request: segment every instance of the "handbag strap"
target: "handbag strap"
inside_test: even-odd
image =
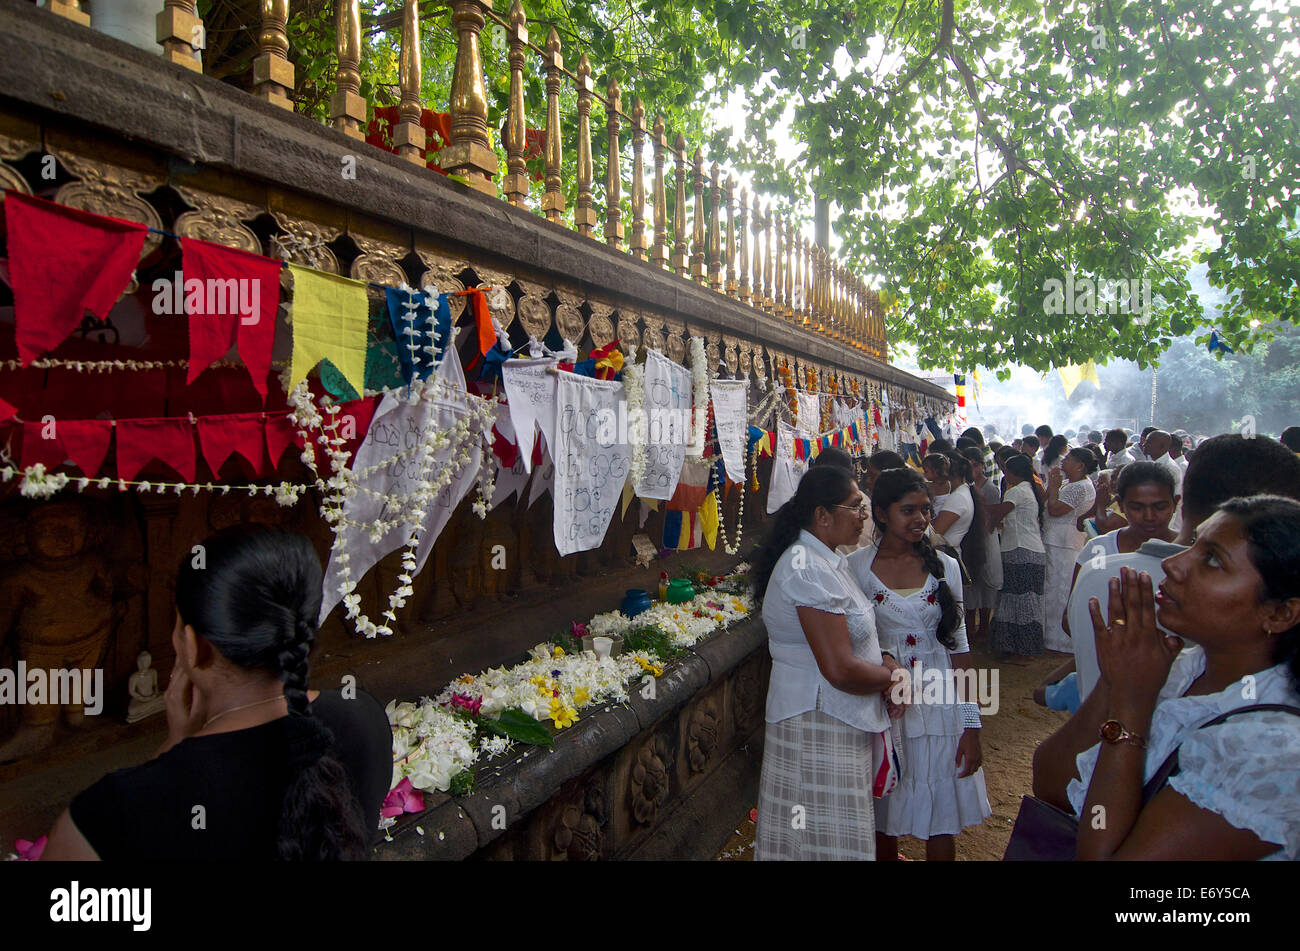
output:
[[[1142,805],[1145,806],[1163,787],[1171,776],[1178,771],[1179,747],[1175,747],[1144,787],[1142,793]],[[1285,704],[1266,703],[1248,705],[1231,710],[1217,716],[1198,727],[1200,729],[1218,724],[1238,714],[1261,711],[1278,711],[1300,716],[1300,707]]]

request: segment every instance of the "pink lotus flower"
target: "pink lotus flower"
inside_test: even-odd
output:
[[[381,816],[387,818],[394,818],[406,813],[415,813],[422,812],[425,808],[423,792],[412,787],[409,778],[403,778],[387,795],[381,809]],[[42,846],[45,839],[41,839]]]
[[[23,839],[15,839],[15,848],[19,861],[39,861],[47,843],[48,836],[42,836],[34,842]]]
[[[576,622],[571,622],[571,636],[575,639],[580,639],[588,635],[588,629],[586,623]]]

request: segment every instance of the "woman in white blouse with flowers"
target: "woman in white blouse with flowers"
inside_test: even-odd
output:
[[[896,788],[876,805],[878,858],[885,860],[897,857],[897,835],[909,835],[926,841],[926,860],[955,860],[955,835],[965,826],[978,825],[991,814],[981,765],[980,718],[974,695],[964,696],[965,678],[953,676],[953,670],[971,670],[961,599],[963,588],[957,560],[932,548],[924,534],[929,521],[930,497],[924,479],[909,469],[882,472],[872,498],[878,542],[849,556],[849,568],[873,604],[882,651],[892,656],[912,674],[913,696],[896,727],[901,744],[902,772]]]
[[[813,467],[800,479],[795,495],[778,510],[767,538],[754,557],[751,575],[769,638],[772,666],[766,709],[766,729],[760,785],[755,855],[757,860],[875,859],[874,795],[884,792],[898,761],[891,754],[889,710],[883,692],[890,688],[897,662],[882,657],[871,606],[835,547],[857,540],[867,513],[865,497],[848,471],[835,466]]]

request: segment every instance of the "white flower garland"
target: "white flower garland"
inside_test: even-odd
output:
[[[687,458],[696,463],[702,459],[705,444],[710,391],[709,383],[710,375],[703,338],[693,336],[690,340],[690,357],[692,378],[693,424],[691,442],[687,449]]]
[[[631,345],[622,373],[625,397],[628,408],[628,439],[630,444],[631,458],[628,481],[634,487],[640,483],[644,473],[647,438],[647,423],[644,412],[645,390],[645,375],[644,368],[636,363],[637,353],[636,345]]]
[[[248,484],[244,485],[113,479],[109,477],[73,477],[63,473],[47,473],[43,464],[38,463],[21,470],[20,494],[30,498],[49,498],[68,486],[75,484],[78,493],[92,487],[104,490],[115,488],[124,493],[133,487],[138,493],[172,494],[179,496],[188,490],[193,496],[203,491],[226,495],[232,491],[274,497],[278,504],[286,507],[294,505],[313,486],[286,482],[264,485]],[[14,466],[4,466],[0,471],[0,482],[8,482],[20,473]]]

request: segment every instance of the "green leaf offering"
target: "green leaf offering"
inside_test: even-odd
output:
[[[473,791],[475,784],[475,774],[473,769],[463,769],[452,777],[449,786],[449,793],[453,796],[462,796],[467,795]]]
[[[553,745],[553,737],[542,723],[519,708],[510,708],[503,711],[498,719],[494,720],[485,717],[479,720],[480,726],[489,732],[520,742],[549,747]]]

